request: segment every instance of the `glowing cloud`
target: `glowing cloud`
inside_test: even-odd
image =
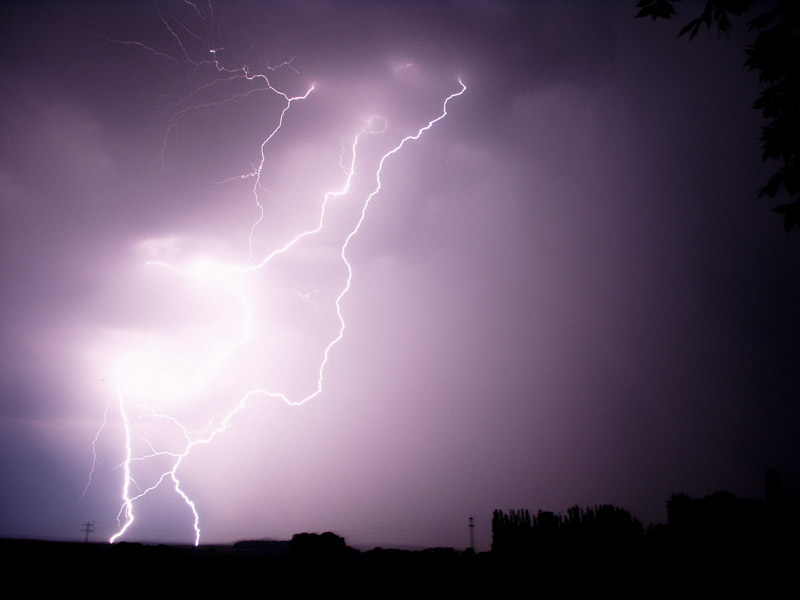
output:
[[[257,91],[275,95],[283,104],[272,117],[275,123],[258,146],[260,161],[251,171],[228,180],[252,180],[252,198],[258,213],[248,232],[248,256],[242,263],[229,263],[206,252],[173,262],[161,258],[181,254],[179,237],[143,240],[138,246],[150,269],[159,270],[172,279],[177,295],[160,290],[166,304],[177,305],[186,313],[170,332],[143,336],[141,343],[123,349],[116,358],[114,372],[114,400],[122,424],[124,453],[117,532],[108,540],[113,543],[128,533],[136,520],[136,502],[162,486],[171,486],[187,507],[195,545],[201,536],[199,508],[182,487],[179,470],[196,446],[210,444],[253,399],[275,399],[296,407],[320,395],[332,351],[345,334],[346,324],[341,304],[351,287],[354,269],[348,259],[348,247],[363,225],[371,202],[382,190],[385,163],[447,116],[449,103],[468,89],[459,79],[458,88],[444,99],[432,117],[422,121],[414,132],[403,137],[375,159],[361,151],[367,137],[389,135],[390,125],[385,117],[373,116],[342,146],[342,155],[330,157],[342,167],[341,186],[325,193],[320,202],[318,219],[311,227],[289,235],[288,240],[259,257],[254,242],[265,216],[262,195],[267,188],[264,176],[270,142],[279,135],[293,105],[309,98],[316,88],[312,85],[301,95],[290,96],[273,85],[267,73],[256,73],[246,66],[231,69],[221,64],[220,49],[211,49],[205,61],[193,61],[176,30],[159,11],[163,25],[177,42],[183,56],[181,60],[137,42],[106,39],[110,42],[137,45],[155,56],[187,61],[196,68],[214,69],[219,76],[178,100],[162,145],[162,161],[172,128],[188,113],[207,106],[220,106]],[[239,397],[226,386],[230,379],[229,367],[234,363],[270,361],[260,344],[257,349],[253,341],[271,337],[278,324],[269,320],[263,299],[275,290],[268,267],[300,248],[305,242],[322,235],[337,238],[326,264],[334,260],[345,275],[335,289],[321,294],[315,289],[294,291],[303,301],[327,310],[336,319],[321,320],[317,331],[303,348],[311,348],[307,361],[314,363],[311,379],[303,391],[289,390],[265,377],[270,385],[252,388]],[[259,86],[233,93],[212,102],[201,100],[204,91],[234,80],[257,82]],[[331,205],[347,196],[348,226],[329,226]],[[392,66],[398,76],[408,74],[414,65],[407,63]],[[293,68],[290,60],[267,71]],[[313,260],[300,252],[296,260]],[[102,430],[110,417],[107,406]]]

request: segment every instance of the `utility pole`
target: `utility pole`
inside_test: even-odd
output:
[[[470,538],[470,549],[474,552],[475,548],[474,541],[474,526],[475,528],[473,516],[469,515],[468,523]]]
[[[89,537],[89,533],[93,532],[94,531],[93,526],[94,525],[90,522],[85,523],[80,531],[85,532],[85,543],[88,543]]]

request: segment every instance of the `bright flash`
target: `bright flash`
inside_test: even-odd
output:
[[[246,67],[232,69],[222,66],[217,51],[211,50],[213,60],[194,64],[217,70],[220,78],[200,89],[235,79],[264,83],[253,91],[268,92],[282,98],[283,107],[271,132],[266,132],[259,148],[261,162],[248,174],[239,178],[253,180],[252,193],[259,215],[250,228],[249,244],[250,256],[241,264],[228,264],[207,256],[197,257],[176,267],[161,261],[148,264],[166,269],[191,286],[197,295],[219,302],[215,307],[218,311],[189,328],[198,330],[176,340],[155,339],[141,348],[124,353],[116,365],[114,375],[117,400],[125,431],[125,459],[122,465],[124,476],[117,532],[110,538],[111,543],[124,535],[135,521],[135,502],[163,484],[171,485],[193,515],[195,545],[200,541],[199,512],[182,486],[178,474],[179,467],[195,446],[208,444],[227,429],[232,418],[255,397],[277,399],[295,407],[322,394],[324,375],[331,351],[344,335],[345,323],[341,303],[351,286],[353,268],[347,257],[349,243],[360,229],[371,201],[382,189],[381,177],[386,161],[446,117],[449,102],[466,91],[466,87],[459,79],[459,89],[444,98],[437,115],[403,138],[376,160],[360,155],[359,140],[367,136],[383,135],[390,129],[386,117],[372,116],[346,146],[351,149],[336,157],[345,174],[340,188],[326,192],[320,204],[317,224],[299,233],[258,260],[253,255],[253,238],[256,228],[265,217],[259,194],[266,189],[262,177],[268,154],[264,148],[281,130],[284,120],[294,103],[304,101],[313,91],[313,85],[305,94],[291,97],[273,87],[266,74],[256,74]],[[316,384],[310,392],[292,397],[283,391],[258,388],[247,391],[236,400],[225,396],[225,383],[219,381],[223,368],[239,350],[260,335],[264,324],[253,317],[256,301],[245,281],[260,277],[266,266],[325,229],[328,201],[347,194],[358,196],[353,207],[355,222],[340,239],[333,256],[346,276],[338,289],[329,299],[336,325],[321,334],[322,344],[312,353]],[[214,385],[216,407],[221,407],[206,426],[194,430],[176,416],[178,405],[206,393]],[[148,431],[159,431],[154,422],[178,433],[177,439],[161,445],[156,433],[148,436]],[[182,99],[188,103],[175,113],[170,128],[189,111],[209,104],[191,105],[194,93]],[[353,192],[351,183],[357,170],[368,172],[359,180],[372,187]],[[159,475],[148,484],[138,484],[137,473],[154,471]],[[199,338],[209,324],[222,328],[194,345],[192,336]],[[269,293],[263,293],[258,302],[275,301]],[[300,295],[307,303],[311,294]],[[163,21],[173,36],[178,35]],[[190,299],[179,300],[189,306]],[[213,105],[222,105],[233,97]]]

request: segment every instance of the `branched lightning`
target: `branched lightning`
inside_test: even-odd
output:
[[[97,444],[101,433],[105,427],[108,419],[108,409],[113,397],[112,395],[107,401],[105,405],[102,423],[98,429],[90,445],[91,453],[91,463],[87,482],[80,497],[77,502],[76,506],[80,504],[85,497],[88,490],[91,486],[96,466],[97,458]]]
[[[299,406],[321,394],[326,370],[332,350],[343,338],[346,327],[342,303],[351,288],[354,270],[348,259],[348,247],[364,223],[370,203],[382,190],[382,174],[387,161],[447,116],[449,102],[464,93],[467,86],[459,79],[460,88],[445,98],[437,115],[411,134],[404,137],[378,159],[370,185],[361,202],[357,219],[338,248],[338,256],[346,271],[346,277],[333,305],[338,324],[335,334],[323,348],[316,373],[316,383],[309,393],[293,397],[281,391],[262,388],[249,390],[215,422],[200,431],[191,431],[176,417],[131,401],[126,390],[159,362],[160,356],[150,348],[130,350],[120,357],[114,372],[115,397],[124,433],[124,457],[120,465],[122,473],[121,505],[117,517],[118,528],[109,541],[113,543],[126,534],[135,523],[135,503],[164,484],[170,484],[192,514],[195,545],[199,544],[201,534],[199,513],[195,503],[183,488],[178,473],[184,461],[196,447],[209,444],[229,428],[233,418],[255,398],[270,398],[280,400],[291,406]],[[193,61],[175,28],[171,26],[160,9],[156,6],[163,25],[175,40],[186,61],[196,68],[207,65],[216,70],[219,77],[197,88],[174,103],[161,150],[163,160],[169,133],[188,111],[220,106],[256,92],[266,91],[282,98],[283,105],[273,126],[259,146],[260,159],[250,172],[226,180],[253,179],[252,193],[257,215],[249,229],[247,258],[242,264],[229,264],[200,259],[179,267],[160,261],[149,261],[149,265],[157,269],[163,269],[204,289],[214,289],[232,300],[239,322],[239,332],[223,346],[204,359],[201,371],[183,393],[190,397],[204,391],[228,362],[253,336],[253,306],[244,284],[277,258],[293,249],[303,240],[324,231],[329,203],[351,193],[355,173],[362,165],[358,162],[360,146],[366,137],[386,133],[389,121],[379,116],[372,116],[343,148],[339,162],[345,177],[340,187],[324,194],[319,207],[319,217],[313,225],[257,259],[254,254],[254,239],[265,214],[260,198],[264,168],[267,163],[269,143],[281,132],[287,114],[295,103],[306,100],[315,88],[313,84],[303,94],[292,96],[274,87],[265,73],[252,72],[246,65],[232,69],[221,64],[217,49],[209,50],[210,58],[202,61]],[[158,420],[178,432],[179,448],[166,449],[136,431],[142,418]],[[205,90],[225,84],[233,79],[244,79],[262,84],[249,90],[228,95],[219,101],[192,103]],[[167,460],[169,464],[154,481],[140,487],[134,477],[134,466],[157,460]],[[98,35],[109,42],[139,46],[157,56],[165,57],[177,62],[176,58],[138,42],[120,41]],[[194,2],[184,1],[206,23],[213,22],[213,11],[209,2],[209,16],[205,17]],[[289,60],[275,67],[268,67],[269,72],[284,67],[295,70]],[[146,451],[134,452],[134,440],[143,441]],[[309,303],[315,291],[300,296]],[[87,489],[94,471],[93,461]],[[92,444],[93,454],[97,440],[96,436]]]

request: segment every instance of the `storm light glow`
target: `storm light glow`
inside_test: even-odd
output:
[[[270,141],[279,135],[294,103],[307,100],[314,90],[313,84],[302,95],[290,96],[271,84],[268,73],[254,73],[246,66],[231,69],[222,65],[219,49],[209,49],[209,58],[197,62],[190,59],[177,33],[161,15],[163,25],[178,42],[188,62],[199,68],[214,68],[220,76],[180,99],[170,121],[168,132],[190,111],[223,106],[253,92],[265,92],[282,98],[283,106],[270,117],[276,123],[259,145],[260,162],[253,171],[224,182],[252,179],[252,195],[258,214],[249,230],[247,259],[233,265],[202,254],[185,257],[179,265],[156,258],[147,262],[148,267],[166,270],[175,280],[171,294],[163,293],[163,301],[175,303],[192,314],[198,304],[205,308],[184,322],[178,331],[148,331],[146,344],[125,349],[113,368],[116,407],[122,422],[125,458],[122,464],[122,504],[118,517],[119,529],[109,538],[112,543],[122,538],[136,522],[136,503],[163,486],[170,486],[185,504],[195,546],[201,540],[200,509],[181,485],[180,468],[196,446],[210,444],[252,400],[279,400],[296,407],[322,394],[324,377],[333,349],[345,334],[346,322],[342,303],[351,287],[354,269],[347,256],[348,247],[363,225],[371,201],[381,192],[383,167],[395,155],[447,116],[449,102],[466,91],[466,85],[458,79],[458,89],[443,99],[439,112],[378,156],[361,150],[365,136],[398,137],[387,118],[375,114],[364,119],[364,124],[342,148],[342,154],[329,157],[342,169],[340,188],[328,191],[320,201],[317,224],[290,236],[287,241],[260,258],[252,248],[265,214],[263,195],[269,184],[263,174],[270,161]],[[300,359],[316,366],[309,381],[295,381],[295,395],[266,380],[240,397],[232,397],[215,383],[235,372],[243,354],[261,355],[265,344],[283,344],[268,326],[281,316],[272,314],[254,297],[253,288],[260,285],[267,295],[275,293],[266,267],[329,229],[338,241],[330,247],[338,261],[324,256],[329,268],[339,272],[337,287],[327,292],[327,303],[312,299],[312,294],[302,289],[288,289],[296,295],[295,303],[306,301],[329,313],[327,322],[312,321],[307,327],[322,331],[309,334],[316,338],[309,356]],[[239,78],[263,85],[207,103],[194,103],[197,96],[210,88]],[[332,226],[328,224],[327,210],[333,202],[343,214]],[[143,44],[103,38],[112,43],[132,43],[158,56],[164,54]],[[206,423],[198,427],[197,412],[205,413]],[[290,61],[269,70],[292,68]],[[359,178],[361,189],[353,190],[353,179]],[[166,245],[155,243],[155,254]],[[165,135],[162,159],[169,137]]]

